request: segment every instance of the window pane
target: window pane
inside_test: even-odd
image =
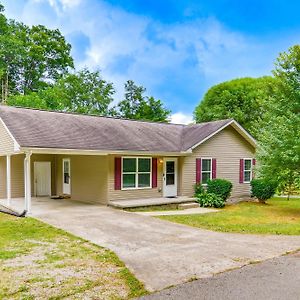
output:
[[[68,173],[69,171],[69,161],[64,161],[64,169],[65,173]]]
[[[244,170],[251,170],[251,160],[247,159],[249,160],[245,160],[244,163]]]
[[[146,158],[139,158],[138,161],[138,171],[141,172],[150,172],[150,159]]]
[[[175,171],[175,162],[173,161],[167,161],[166,164],[166,173],[174,173]]]
[[[206,184],[208,181],[209,179],[210,181],[210,172],[204,172],[206,173],[202,173],[202,184]]]
[[[139,174],[138,177],[138,187],[150,187],[150,174]]]
[[[68,173],[64,173],[64,182],[65,184],[69,184],[70,181],[70,177]]]
[[[202,171],[211,171],[211,159],[202,159]]]
[[[251,178],[251,171],[245,171],[244,174],[244,181],[246,182],[250,182]]]
[[[123,172],[136,172],[136,159],[134,158],[123,158]]]
[[[123,188],[134,188],[135,186],[135,174],[123,174]]]
[[[167,173],[166,176],[166,185],[174,185],[175,181],[175,174],[173,173]]]

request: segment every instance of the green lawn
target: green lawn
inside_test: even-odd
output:
[[[229,205],[227,206],[219,212],[199,215],[160,216],[159,218],[196,227],[217,231],[228,232],[251,233],[256,234],[272,234],[295,235],[300,235],[300,198],[287,200],[283,198],[273,198],[265,204],[250,202],[245,202],[234,205]]]
[[[143,286],[130,272],[114,253],[110,251],[73,236],[61,230],[56,229],[32,218],[18,218],[0,213],[0,299],[60,299],[64,298],[71,299],[126,299],[140,296],[146,293]]]

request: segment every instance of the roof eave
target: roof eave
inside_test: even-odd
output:
[[[125,150],[99,150],[77,149],[73,149],[53,148],[31,147],[21,147],[20,150],[22,152],[31,152],[34,154],[57,154],[80,155],[138,155],[173,156],[188,156],[191,152],[190,150],[177,152],[157,151],[147,151]]]

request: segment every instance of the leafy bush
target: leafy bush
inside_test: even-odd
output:
[[[275,194],[277,186],[277,183],[274,183],[276,182],[265,179],[253,179],[251,182],[251,195],[254,197],[258,198],[259,201],[264,202],[269,199]]]
[[[203,193],[197,195],[197,201],[200,205],[202,207],[210,207],[221,208],[225,206],[225,201],[219,196],[213,193]]]
[[[209,193],[213,193],[221,197],[223,201],[226,201],[229,197],[231,193],[232,188],[232,184],[230,181],[223,179],[212,179],[214,180],[209,180],[207,183],[207,192]]]
[[[194,194],[196,198],[197,196],[198,195],[205,193],[205,190],[203,186],[201,185],[203,184],[197,183],[199,184],[195,184],[194,187]]]

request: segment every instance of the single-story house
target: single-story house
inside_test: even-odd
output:
[[[8,199],[25,197],[26,208],[30,212],[31,196],[67,195],[73,200],[103,204],[108,204],[116,200],[122,200],[185,196],[193,196],[193,187],[195,183],[205,184],[209,179],[222,178],[230,180],[233,184],[232,196],[237,197],[249,195],[250,189],[250,181],[253,175],[253,171],[256,142],[254,138],[234,120],[230,119],[198,124],[182,125],[121,119],[108,117],[94,116],[11,107],[1,105],[0,111],[0,198]]]

